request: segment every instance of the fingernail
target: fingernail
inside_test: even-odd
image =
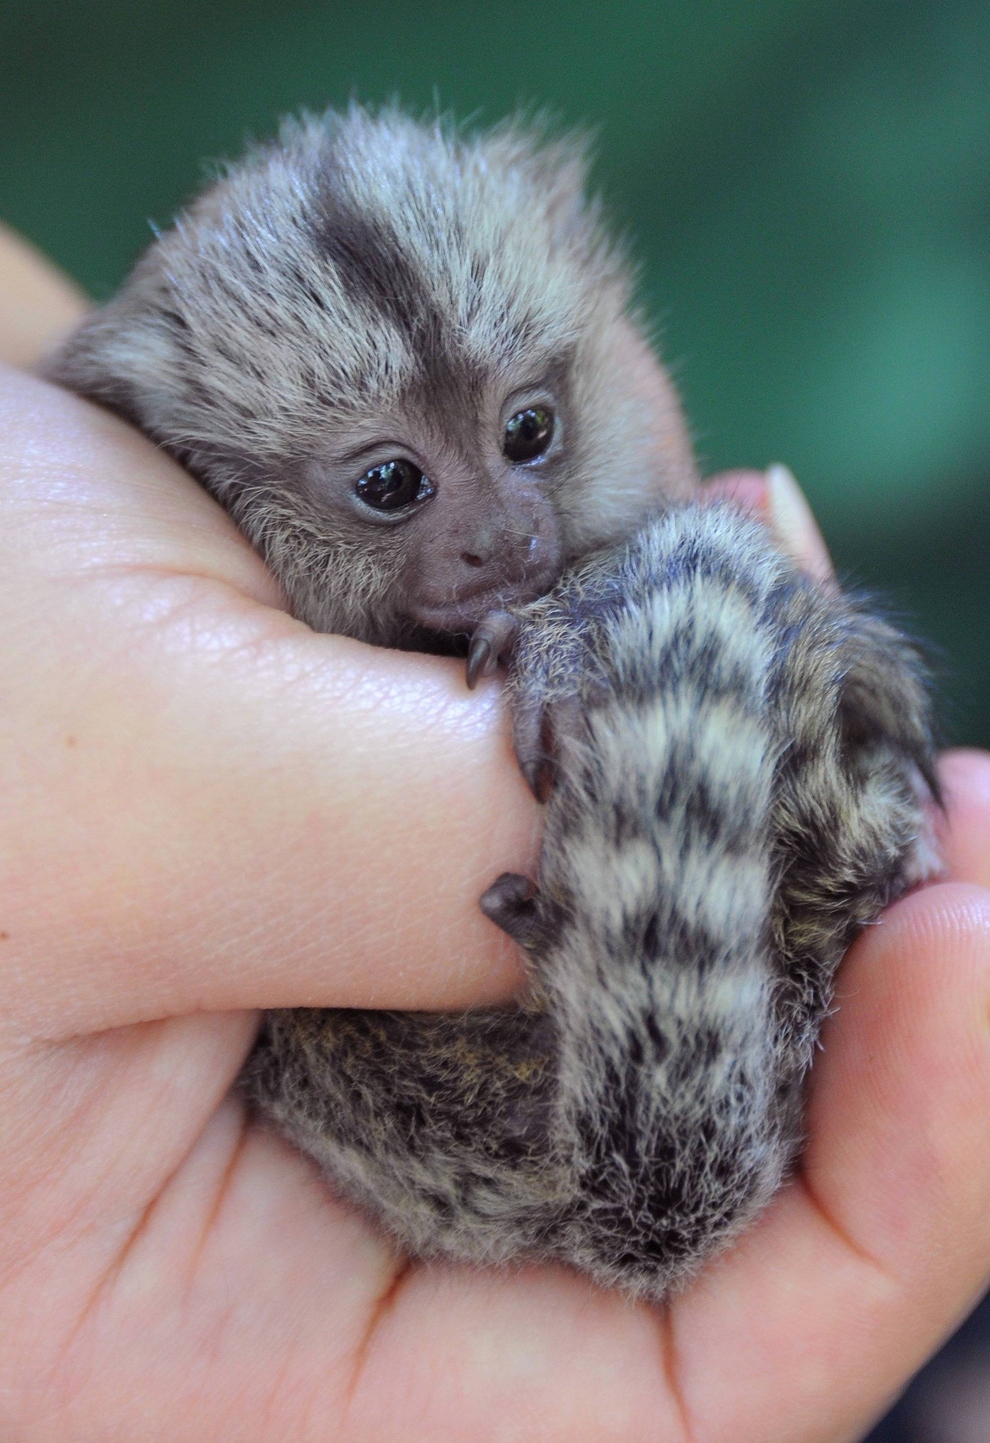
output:
[[[803,570],[819,583],[830,583],[835,579],[832,563],[811,510],[792,472],[784,464],[776,463],[767,468],[766,473],[769,519],[774,534],[782,550],[800,565]]]

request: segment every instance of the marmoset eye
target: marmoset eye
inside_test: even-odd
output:
[[[417,466],[407,459],[399,458],[368,469],[355,483],[354,491],[359,500],[371,508],[380,511],[396,511],[427,499],[434,494],[434,487]]]
[[[516,413],[507,423],[502,448],[504,456],[514,464],[532,461],[546,452],[554,435],[554,415],[547,408],[536,406]]]

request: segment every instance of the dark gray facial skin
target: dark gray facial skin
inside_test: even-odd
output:
[[[554,497],[568,482],[565,409],[546,387],[534,387],[503,400],[486,398],[449,417],[437,406],[429,416],[409,410],[344,432],[336,455],[302,463],[297,483],[315,508],[336,516],[341,535],[394,555],[396,584],[405,601],[405,613],[417,626],[439,634],[471,633],[486,613],[512,599],[529,600],[548,591],[562,568],[564,552]],[[551,418],[549,442],[530,459],[514,461],[504,454],[507,427],[514,418],[533,413]],[[393,489],[397,504],[389,506],[389,470],[400,472]],[[377,493],[387,504],[373,505]],[[419,476],[418,490],[406,500]]]

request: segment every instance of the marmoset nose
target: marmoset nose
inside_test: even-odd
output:
[[[482,585],[497,585],[518,583],[533,571],[543,567],[545,549],[538,535],[528,533],[518,534],[499,533],[488,536],[475,536],[458,550],[455,566],[460,584],[475,590]]]
[[[478,570],[490,566],[497,553],[505,551],[505,541],[501,528],[496,521],[474,517],[473,524],[457,527],[451,537],[452,550],[456,550],[460,564],[472,570]]]

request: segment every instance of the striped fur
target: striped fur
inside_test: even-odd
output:
[[[725,510],[690,508],[669,512],[620,549],[580,562],[548,596],[520,611],[509,689],[524,738],[535,711],[555,735],[555,770],[535,899],[520,904],[518,929],[531,969],[532,991],[521,1007],[451,1015],[318,1011],[272,1014],[245,1078],[253,1098],[412,1253],[488,1262],[526,1256],[567,1260],[603,1283],[655,1298],[681,1283],[765,1205],[785,1175],[800,1142],[802,1086],[842,952],[856,931],[917,876],[930,745],[927,703],[914,654],[899,635],[852,602],[811,585],[771,548],[759,527]]]
[[[479,137],[359,108],[293,123],[222,176],[151,247],[117,297],[91,315],[47,367],[47,375],[125,415],[186,465],[229,511],[279,576],[295,614],[315,627],[385,644],[445,647],[496,608],[516,613],[510,684],[521,761],[538,772],[540,736],[557,736],[537,897],[497,884],[482,902],[522,942],[533,984],[520,1007],[453,1016],[305,1010],[272,1014],[243,1081],[256,1102],[413,1253],[491,1262],[526,1256],[564,1259],[634,1293],[660,1297],[759,1210],[782,1179],[800,1138],[800,1090],[843,946],[919,869],[919,801],[930,766],[926,705],[913,653],[897,635],[857,606],[803,582],[753,525],[720,511],[675,510],[611,551],[664,506],[686,501],[697,478],[677,400],[662,374],[648,398],[637,388],[628,349],[644,346],[630,318],[628,269],[583,195],[583,160],[573,145],[545,145],[511,124]],[[383,446],[416,459],[436,486],[428,506],[396,526],[361,513],[352,484]],[[546,401],[559,426],[539,467],[511,467],[500,448],[508,407]],[[483,587],[472,567],[482,538],[491,564]]]
[[[121,413],[182,461],[226,507],[281,580],[295,615],[316,628],[387,645],[426,646],[427,602],[464,594],[463,606],[431,629],[469,632],[489,607],[539,596],[555,579],[565,561],[630,533],[668,498],[689,496],[697,477],[676,394],[658,369],[656,392],[645,398],[629,373],[629,347],[646,349],[631,320],[628,266],[584,194],[585,162],[574,142],[548,144],[514,124],[472,138],[439,121],[425,126],[392,109],[376,116],[356,108],[285,123],[278,141],[257,148],[216,182],[151,246],[117,296],[92,314],[47,365],[47,376]],[[434,500],[396,526],[354,507],[349,485],[365,467],[394,453],[413,458],[437,485]],[[559,440],[537,468],[507,466],[500,452],[506,405],[549,401],[558,421]],[[479,573],[456,566],[464,546],[491,556],[491,595],[478,590]],[[517,552],[520,565],[501,574],[498,563]]]

